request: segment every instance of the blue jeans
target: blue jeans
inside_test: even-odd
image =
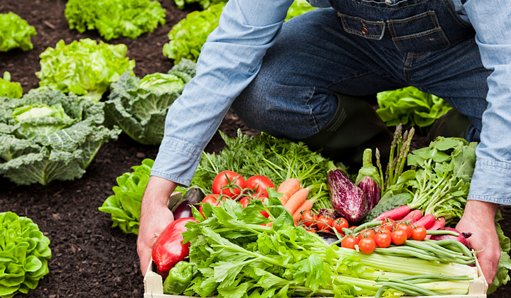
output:
[[[256,78],[234,102],[233,107],[237,114],[251,127],[277,136],[298,140],[309,140],[323,131],[338,132],[343,138],[362,143],[372,137],[360,137],[360,132],[352,123],[359,123],[360,127],[379,123],[357,115],[349,115],[350,111],[361,110],[348,108],[352,104],[343,102],[343,98],[366,97],[381,91],[400,88],[412,85],[423,91],[442,97],[471,121],[469,139],[476,140],[481,129],[481,116],[487,105],[485,98],[488,91],[486,80],[490,72],[483,67],[471,26],[458,17],[449,0],[402,0],[391,5],[381,0],[331,0],[334,9],[317,9],[287,22],[278,36],[275,45],[266,53],[261,70]],[[352,122],[347,129],[344,125],[351,116]]]

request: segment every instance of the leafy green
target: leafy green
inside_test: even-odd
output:
[[[36,31],[34,27],[29,25],[26,21],[15,13],[10,12],[8,13],[0,14],[0,52],[5,52],[16,48],[20,48],[24,51],[27,51],[33,49],[33,45],[31,42],[31,37],[36,35]]]
[[[74,41],[66,45],[64,41],[59,41],[55,48],[48,48],[40,55],[41,61],[41,71],[36,73],[37,76],[40,80],[40,86],[47,86],[53,89],[61,91],[65,93],[73,93],[77,95],[84,95],[94,101],[99,101],[102,95],[109,87],[111,83],[117,81],[122,74],[126,72],[133,73],[132,71],[135,66],[135,62],[126,57],[127,47],[123,44],[111,45],[100,41],[99,43],[90,39],[82,39],[79,41]]]
[[[122,36],[134,39],[146,32],[151,32],[161,24],[165,24],[165,11],[158,1],[148,0],[69,0],[66,5],[65,14],[71,29],[75,29],[82,33],[88,30],[98,29],[100,35],[107,40],[117,38]]]
[[[315,7],[313,7],[309,4],[307,0],[295,0],[290,7],[288,11],[286,16],[285,21],[287,21],[295,17],[315,9]]]
[[[0,78],[0,97],[16,98],[20,98],[23,94],[23,90],[21,84],[16,82],[11,82],[11,77],[9,72],[4,72],[3,77],[4,78]]]
[[[438,137],[427,147],[415,150],[408,156],[408,164],[414,168],[415,172],[415,180],[410,180],[409,185],[414,197],[409,204],[410,208],[415,209],[419,209],[436,217],[444,217],[447,222],[457,221],[461,218],[465,206],[471,179],[474,170],[476,157],[475,152],[476,146],[476,142],[468,143],[465,139],[457,138],[450,138]]]
[[[202,8],[202,9],[206,9],[213,5],[220,3],[225,3],[228,1],[226,0],[174,0],[174,2],[179,9],[184,9],[186,5],[198,3]]]
[[[195,64],[189,60],[183,59],[180,63],[174,66],[167,74],[159,73],[150,74],[141,79],[126,73],[116,82],[112,84],[110,94],[106,103],[105,110],[108,118],[116,124],[129,136],[134,140],[140,143],[150,145],[159,145],[163,137],[165,120],[168,109],[181,93],[184,87],[191,79],[195,74]]]
[[[457,294],[467,294],[469,281],[477,275],[475,269],[465,265],[434,262],[407,257],[381,255],[377,252],[370,255],[363,255],[354,250],[326,244],[318,235],[295,226],[292,217],[286,212],[278,199],[270,195],[269,204],[270,218],[266,219],[259,213],[265,208],[260,201],[254,200],[245,208],[232,200],[226,200],[217,207],[207,204],[203,205],[204,218],[195,210],[197,222],[188,222],[183,242],[190,242],[189,262],[197,268],[194,278],[183,294],[206,297],[218,295],[220,297],[261,297],[330,296],[342,297],[365,296],[375,296],[378,290],[382,291],[384,296],[398,297],[407,294],[417,293],[438,295],[442,293]],[[438,280],[446,283],[434,284]],[[270,220],[273,225],[265,225]]]
[[[195,11],[190,13],[182,20],[175,24],[168,34],[169,42],[163,46],[163,54],[170,59],[174,59],[176,64],[184,58],[189,59],[193,61],[197,61],[202,47],[210,33],[218,26],[221,14],[225,5],[224,2],[212,5],[203,11]]]
[[[509,270],[511,270],[511,261],[510,256],[511,246],[511,242],[510,238],[505,235],[499,222],[504,219],[503,218],[500,210],[497,214],[495,221],[496,221],[496,228],[498,236],[501,249],[501,254],[496,275],[492,283],[488,289],[487,293],[490,294],[496,291],[500,287],[506,285],[510,281]]]
[[[31,91],[20,99],[0,98],[0,173],[15,183],[22,185],[37,183],[45,185],[54,180],[73,180],[82,176],[103,143],[111,139],[115,139],[120,132],[118,128],[110,129],[103,126],[104,116],[102,103],[95,104],[86,99],[71,95],[67,96],[60,92],[46,88],[39,88]]]
[[[206,193],[210,192],[212,182],[215,176],[222,170],[232,170],[246,177],[254,175],[265,175],[277,185],[289,177],[300,179],[303,185],[312,187],[310,194],[317,200],[313,208],[331,208],[330,197],[327,189],[326,180],[328,170],[335,168],[334,162],[311,150],[303,142],[295,142],[284,139],[279,139],[264,133],[253,137],[244,135],[239,130],[236,138],[230,138],[223,134],[221,135],[227,146],[219,154],[204,153],[191,183],[203,189]]]
[[[114,194],[108,197],[104,202],[102,206],[97,209],[102,212],[111,214],[112,223],[112,227],[119,227],[125,234],[138,234],[140,215],[141,203],[144,192],[149,180],[151,169],[154,163],[153,159],[144,159],[140,165],[132,167],[133,172],[127,172],[116,178],[117,185],[112,188]]]
[[[0,297],[5,298],[13,297],[18,293],[26,294],[37,287],[40,279],[49,273],[48,262],[52,256],[51,250],[49,246],[50,240],[40,231],[38,226],[30,219],[26,217],[20,217],[14,213],[10,212],[2,212],[0,215]]]
[[[381,92],[377,94],[377,99],[379,107],[376,111],[382,120],[389,126],[395,126],[399,124],[414,126],[424,127],[432,125],[436,119],[447,113],[451,108],[444,100],[434,95],[425,93],[412,86],[395,90]]]

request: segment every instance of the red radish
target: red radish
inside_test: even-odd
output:
[[[421,226],[427,229],[429,229],[435,224],[436,218],[431,214],[427,214],[425,215],[414,223],[414,226]]]
[[[412,224],[414,223],[422,217],[422,211],[420,210],[414,210],[409,213],[405,217],[400,220],[403,221],[409,221],[411,225]]]
[[[467,240],[468,237],[470,237],[469,233],[467,237],[466,234],[460,232],[454,228],[448,227],[446,227],[442,229],[445,230],[450,231],[458,233],[458,236],[450,235],[433,235],[430,240],[437,240],[452,239],[457,241],[469,248],[471,248]]]
[[[393,220],[399,220],[409,214],[411,210],[409,206],[405,205],[403,205],[388,211],[384,212],[377,217],[376,220],[383,220],[389,218]]]
[[[445,220],[442,216],[435,221],[435,223],[427,230],[437,230],[442,229],[445,225]],[[426,238],[426,239],[430,239],[431,237],[431,235],[427,235]]]

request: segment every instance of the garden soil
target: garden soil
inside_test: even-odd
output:
[[[49,264],[50,272],[41,282],[37,289],[29,293],[26,297],[143,297],[143,283],[136,251],[136,235],[124,235],[120,230],[111,228],[110,216],[96,210],[111,193],[111,189],[116,183],[115,178],[141,162],[145,158],[155,158],[158,148],[154,146],[143,146],[122,135],[118,139],[103,146],[83,177],[72,182],[54,182],[47,186],[17,186],[5,179],[0,178],[0,212],[11,211],[34,220],[50,239],[53,256]],[[38,35],[33,38],[34,49],[28,52],[14,51],[0,54],[0,74],[9,70],[13,80],[22,83],[25,93],[39,84],[35,74],[39,69],[39,54],[47,48],[52,47],[61,39],[67,43],[82,38],[100,39],[94,31],[83,34],[69,29],[64,14],[65,0],[0,0],[0,13],[15,12],[36,28]],[[162,45],[168,41],[167,34],[171,27],[193,9],[183,11],[176,9],[172,0],[165,0],[162,5],[167,9],[166,24],[153,32],[142,36],[135,40],[117,39],[109,43],[123,43],[128,46],[130,59],[136,59],[135,73],[140,76],[155,72],[167,72],[173,63],[161,54]],[[219,129],[234,137],[238,128],[249,135],[258,132],[248,129],[233,113],[228,113]],[[207,152],[217,152],[225,146],[217,133],[206,148]],[[504,210],[503,226],[506,234],[511,235],[511,207]],[[502,288],[490,297],[511,297],[511,286]]]

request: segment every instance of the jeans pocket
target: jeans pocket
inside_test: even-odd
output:
[[[385,30],[385,21],[374,21],[366,20],[362,18],[348,15],[338,12],[337,13],[339,18],[342,26],[345,32],[359,36],[367,39],[376,40],[380,40],[383,38]]]
[[[422,52],[438,50],[448,47],[450,43],[445,33],[440,25],[435,11],[426,11],[426,12],[402,19],[396,19],[388,20],[387,22],[392,39],[395,45],[400,51],[407,52]]]

